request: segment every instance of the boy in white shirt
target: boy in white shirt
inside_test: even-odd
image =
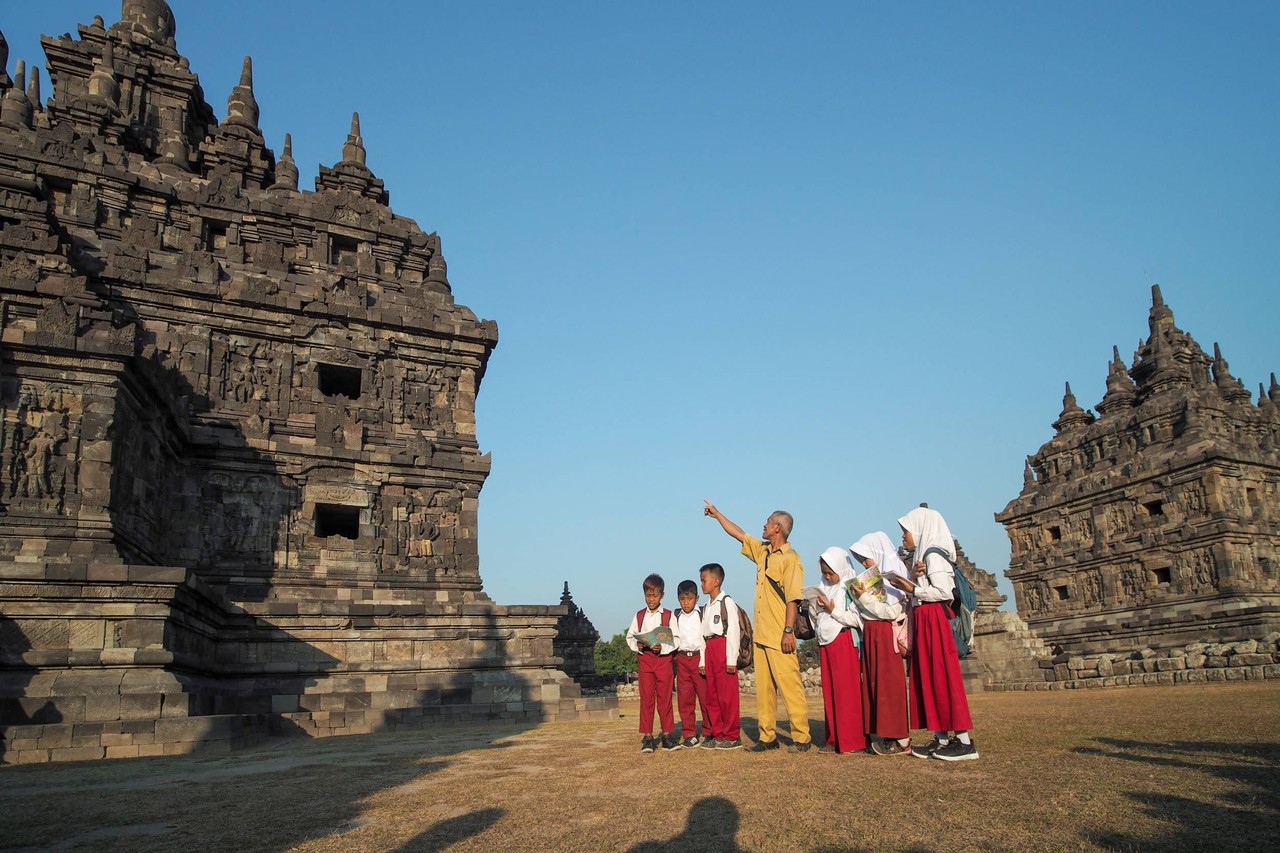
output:
[[[678,587],[678,598],[681,608],[674,613],[673,627],[676,643],[676,688],[683,741],[681,747],[691,748],[699,745],[695,708],[701,707],[705,736],[708,728],[706,678],[700,671],[704,666],[704,643],[701,610],[697,608],[698,588],[693,580],[683,580]]]
[[[741,633],[737,604],[723,591],[724,569],[719,563],[703,565],[700,571],[702,590],[711,597],[702,614],[702,629],[704,637],[703,663],[699,672],[705,675],[707,688],[706,723],[710,724],[710,732],[704,727],[703,748],[736,749],[741,747],[739,689],[737,670]]]
[[[627,645],[636,653],[641,706],[639,728],[642,738],[641,753],[653,753],[659,745],[666,750],[677,749],[681,746],[674,733],[674,719],[671,702],[674,677],[672,662],[675,645],[663,642],[649,644],[639,638],[661,626],[671,628],[672,612],[660,606],[665,586],[663,579],[658,574],[651,574],[642,582],[647,609],[641,609],[633,619],[627,633]],[[656,707],[663,735],[660,739],[653,736],[653,716]]]

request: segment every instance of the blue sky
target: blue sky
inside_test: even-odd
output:
[[[555,603],[564,580],[606,638],[643,604],[640,579],[656,570],[673,586],[709,560],[726,564],[728,591],[750,598],[750,566],[700,508],[705,497],[753,533],[773,508],[790,509],[810,583],[821,551],[884,528],[922,500],[942,511],[970,557],[999,576],[1008,564],[1008,539],[992,516],[1020,491],[1023,459],[1051,437],[1066,380],[1086,408],[1101,400],[1113,343],[1128,361],[1146,328],[1151,283],[1159,282],[1177,321],[1210,351],[1214,340],[1251,390],[1280,367],[1274,324],[1280,309],[1280,110],[1280,5],[1273,3],[805,3],[365,3],[355,15],[348,3],[174,2],[178,42],[220,117],[246,54],[252,55],[263,131],[277,151],[290,131],[304,186],[340,157],[352,110],[360,110],[369,166],[387,183],[394,211],[441,235],[456,299],[499,324],[501,339],[478,397],[479,438],[494,467],[480,500],[481,569],[488,593],[500,604]],[[37,34],[71,31],[97,13],[116,22],[119,3],[47,0],[5,4],[0,20],[14,59],[38,56]]]

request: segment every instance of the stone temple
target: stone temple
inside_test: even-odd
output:
[[[1128,369],[1115,349],[1098,415],[1081,409],[1068,384],[1055,436],[1027,460],[1021,494],[996,515],[1011,539],[1011,564],[1006,574],[1014,585],[1019,612],[1038,637],[1075,655],[1209,642],[1243,641],[1280,628],[1280,386],[1272,373],[1269,389],[1260,387],[1257,400],[1230,371],[1217,343],[1211,356],[1177,326],[1157,284],[1149,317],[1149,333]]]
[[[565,606],[497,606],[482,590],[477,547],[477,498],[491,466],[476,440],[475,398],[499,334],[454,300],[439,237],[391,211],[387,190],[368,166],[357,115],[334,166],[319,168],[314,192],[301,190],[288,136],[278,157],[262,135],[249,58],[220,122],[176,44],[173,13],[162,0],[124,0],[119,23],[80,25],[78,37],[42,38],[53,97],[43,103],[38,68],[18,61],[10,78],[6,45],[0,38],[0,720],[4,762],[165,754],[233,743],[271,730],[340,735],[474,717],[542,719],[613,713],[604,699],[584,699],[556,651],[558,625],[570,614]]]

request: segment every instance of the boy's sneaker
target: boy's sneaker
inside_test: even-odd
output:
[[[656,748],[656,739],[652,736],[645,736],[642,738],[641,751],[643,753],[653,753]]]
[[[967,744],[962,743],[958,738],[953,738],[947,745],[940,748],[933,753],[932,758],[949,761],[975,760],[979,758],[979,754],[973,741]]]
[[[809,751],[811,747],[811,742],[796,743],[794,742],[788,746],[788,752],[801,753]]]
[[[680,745],[684,748],[694,748],[699,746],[700,740],[696,735],[683,740]]]
[[[732,750],[742,748],[743,745],[740,738],[732,741],[726,740],[719,740],[715,741],[715,748],[722,750]]]
[[[936,737],[928,746],[923,749],[914,749],[911,753],[913,756],[921,758],[932,758],[937,751],[944,746]]]
[[[779,748],[781,747],[776,739],[768,742],[762,741],[758,741],[751,746],[746,748],[748,752],[761,753]]]
[[[883,740],[877,739],[872,741],[871,750],[875,755],[882,756],[900,756],[913,754],[912,746],[908,743],[905,747],[896,740]]]
[[[701,748],[712,749],[718,748],[720,741],[710,737],[704,737],[700,744]]]
[[[836,747],[830,744],[825,744],[818,749],[818,754],[837,754],[837,750]]]
[[[661,741],[661,746],[663,750],[668,751],[676,750],[682,747],[674,733],[667,733],[662,736]]]

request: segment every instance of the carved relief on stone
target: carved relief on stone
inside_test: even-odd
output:
[[[13,419],[7,426],[8,487],[6,491],[15,506],[47,513],[59,513],[63,511],[68,478],[74,474],[74,460],[66,457],[66,446],[71,436],[71,418],[79,409],[79,399],[64,387],[25,384],[19,389]]]
[[[400,384],[399,395],[401,402],[400,420],[407,423],[415,429],[452,432],[455,423],[454,408],[457,402],[459,370],[453,367],[424,366],[406,368]]]
[[[1083,591],[1084,607],[1090,607],[1102,606],[1105,602],[1105,597],[1101,570],[1096,568],[1083,571],[1080,576],[1080,585]]]
[[[1146,573],[1141,567],[1135,564],[1130,564],[1122,568],[1120,572],[1120,583],[1125,599],[1131,602],[1146,598]]]
[[[1186,509],[1187,517],[1202,516],[1207,513],[1207,498],[1203,484],[1199,481],[1183,484],[1181,491],[1181,501]]]
[[[1218,576],[1217,561],[1211,549],[1207,548],[1193,550],[1188,556],[1192,574],[1192,580],[1196,591],[1211,591],[1216,589],[1218,585]]]
[[[1051,592],[1047,581],[1043,579],[1036,579],[1024,583],[1022,588],[1025,607],[1028,612],[1034,614],[1043,614],[1052,609]]]
[[[1128,532],[1132,524],[1132,504],[1126,500],[1111,502],[1106,506],[1105,517],[1112,535],[1122,535]]]
[[[274,413],[278,395],[279,373],[268,344],[236,337],[218,337],[215,348],[216,355],[211,370],[210,386],[221,400],[235,408],[254,410],[261,414]]]
[[[202,504],[205,525],[203,533],[203,551],[206,561],[229,560],[259,562],[269,560],[274,549],[273,538],[280,515],[278,490],[271,479],[264,475],[242,475],[219,472],[209,475]]]

